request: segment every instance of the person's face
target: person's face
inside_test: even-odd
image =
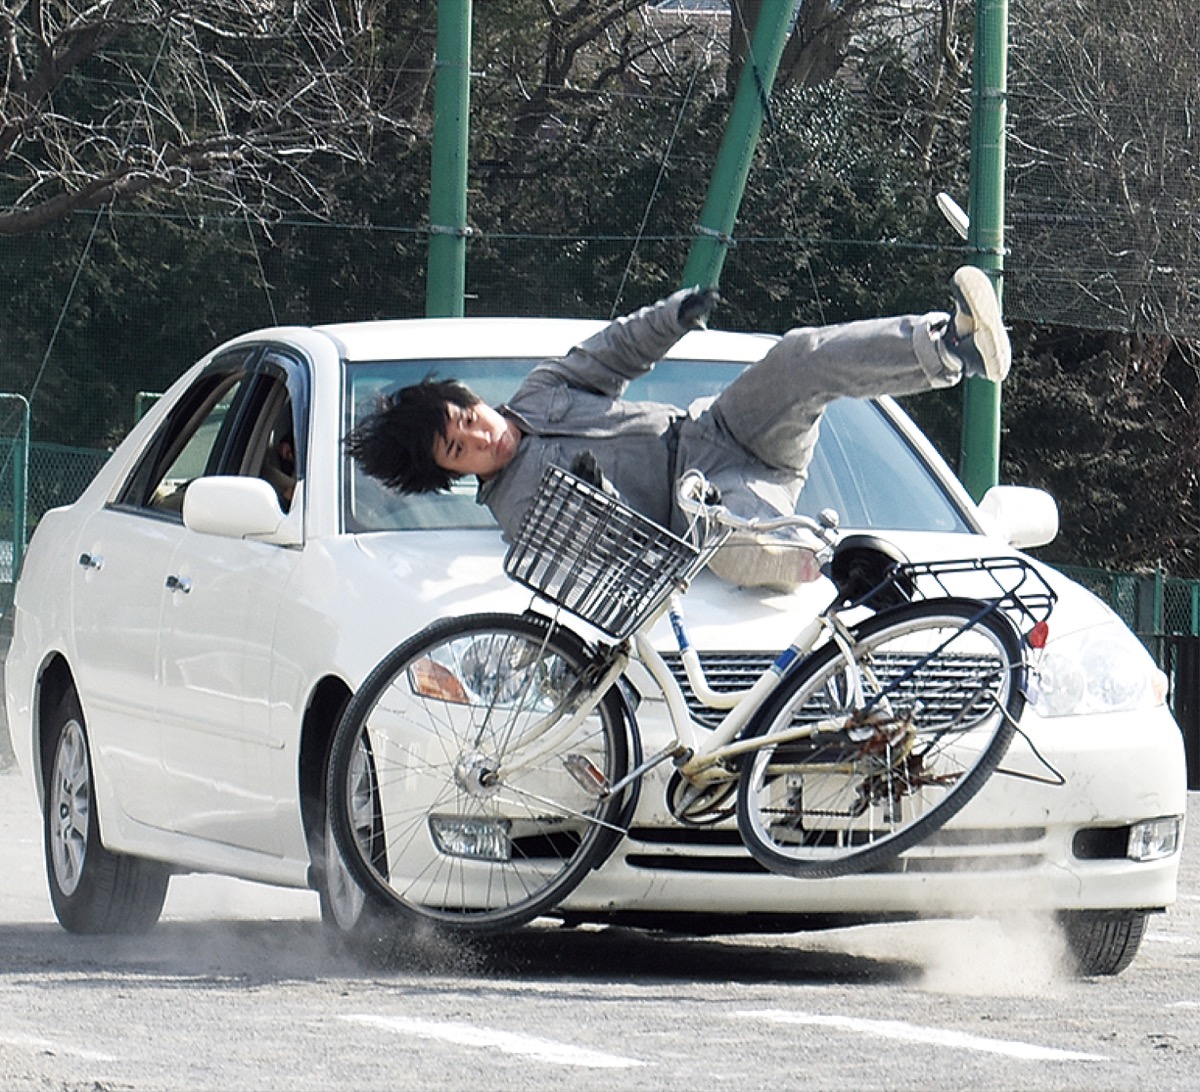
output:
[[[448,419],[444,432],[434,441],[433,453],[435,464],[454,475],[474,474],[482,480],[490,478],[506,467],[515,455],[521,434],[516,424],[482,401],[468,407],[451,404],[447,405]]]

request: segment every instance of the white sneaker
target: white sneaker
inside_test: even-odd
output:
[[[757,588],[786,593],[793,591],[803,584],[814,582],[821,577],[821,561],[813,550],[800,544],[765,537],[757,541],[736,538],[724,544],[711,559],[709,569],[722,580],[742,587]]]
[[[998,300],[990,279],[980,268],[965,265],[956,271],[952,280],[952,290],[955,308],[953,319],[944,336],[947,348],[961,360],[965,376],[982,376],[994,382],[1001,382],[1007,377],[1011,364],[1011,346],[1001,318]]]

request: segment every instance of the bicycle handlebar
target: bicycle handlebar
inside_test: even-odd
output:
[[[837,515],[830,509],[823,510],[819,519],[797,514],[769,518],[761,517],[747,518],[736,515],[720,502],[719,493],[699,470],[689,469],[681,475],[677,488],[677,503],[685,514],[719,524],[734,531],[766,534],[789,529],[805,530],[817,537],[822,545],[832,545],[838,525]]]

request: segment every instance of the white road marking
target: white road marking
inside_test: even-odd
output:
[[[592,1068],[630,1068],[646,1064],[637,1060],[596,1051],[569,1044],[450,1021],[442,1022],[402,1017],[357,1014],[341,1016],[343,1020],[470,1047],[498,1050],[556,1064]]]
[[[1146,932],[1145,939],[1151,942],[1171,944],[1190,945],[1195,943],[1194,938],[1187,936],[1162,932]]]
[[[73,1047],[40,1037],[26,1034],[0,1031],[0,1044],[31,1049],[54,1055],[68,1056],[96,1062],[113,1062],[117,1060],[115,1056],[99,1052],[86,1050]]]
[[[998,1054],[1029,1060],[1076,1061],[1105,1061],[1105,1056],[1045,1047],[1023,1042],[988,1038],[950,1030],[926,1027],[900,1022],[777,1010],[735,1012],[737,1017],[801,1025],[813,1025],[950,1048]]]

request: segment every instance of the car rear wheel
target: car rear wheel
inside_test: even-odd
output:
[[[59,922],[70,932],[85,934],[136,934],[148,931],[158,921],[166,895],[171,871],[160,863],[108,851],[101,843],[90,752],[82,712],[76,695],[69,691],[59,702],[44,740],[43,767],[45,774],[44,813],[45,858],[52,904]]]
[[[1073,911],[1061,913],[1059,920],[1077,973],[1082,976],[1110,976],[1118,974],[1129,966],[1139,949],[1145,932],[1148,915],[1141,911]]]

